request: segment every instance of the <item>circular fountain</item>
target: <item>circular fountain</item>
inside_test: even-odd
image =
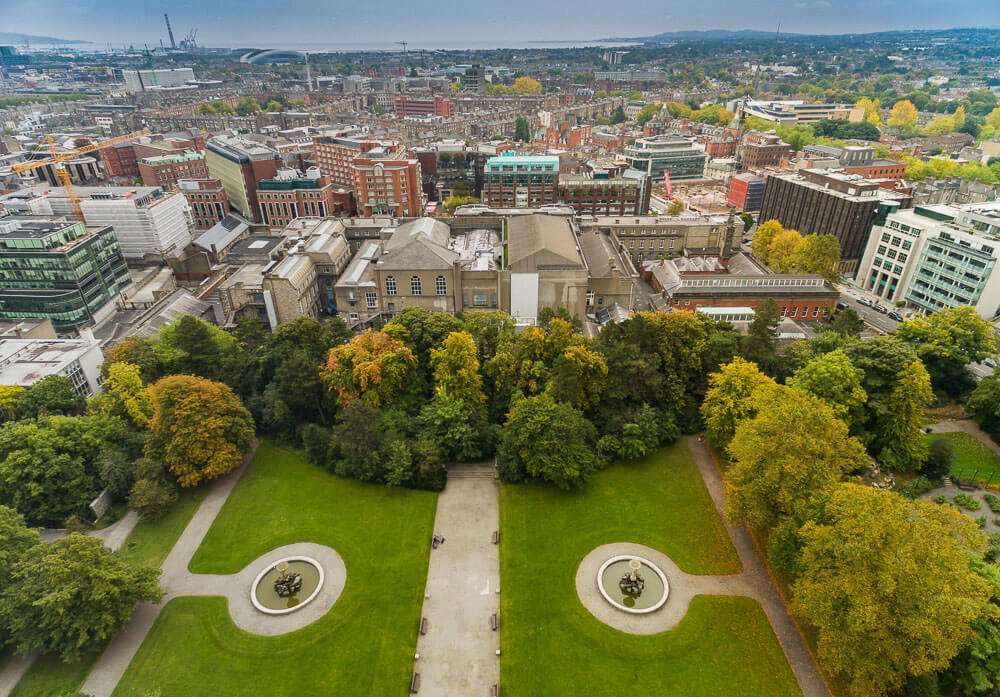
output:
[[[250,598],[255,608],[261,612],[272,615],[284,615],[300,609],[315,599],[323,585],[324,573],[322,566],[313,558],[302,556],[294,556],[281,559],[261,571],[256,577],[251,588]]]
[[[652,562],[645,558],[628,555],[613,556],[603,563],[597,573],[597,583],[601,594],[607,602],[621,611],[634,614],[644,614],[653,612],[663,606],[669,595],[669,585],[663,572]]]

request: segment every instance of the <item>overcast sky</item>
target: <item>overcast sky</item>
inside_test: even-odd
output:
[[[534,40],[576,40],[615,36],[631,36],[686,29],[757,29],[773,31],[780,21],[782,31],[809,33],[871,32],[889,29],[1000,26],[1000,0],[557,0],[551,3],[538,0],[435,0],[428,2],[413,0],[217,0],[0,0],[0,30],[98,42],[156,44],[167,35],[161,14],[168,11],[177,40],[197,26],[199,41],[208,45],[231,46],[320,43],[325,44],[405,40],[414,44]]]

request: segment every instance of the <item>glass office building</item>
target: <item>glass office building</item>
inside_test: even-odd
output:
[[[113,311],[118,294],[130,285],[131,280],[114,231],[110,226],[86,227],[80,222],[14,218],[0,218],[0,319],[48,318],[59,334],[70,334]]]

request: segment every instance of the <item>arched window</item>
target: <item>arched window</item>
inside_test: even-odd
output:
[[[436,285],[436,295],[447,295],[447,282],[444,276],[440,275],[436,277],[435,287]]]
[[[397,288],[396,279],[392,276],[387,276],[385,280],[386,290],[386,294],[392,296],[397,295]]]
[[[415,275],[411,277],[411,295],[422,295],[422,290],[421,281],[418,276]]]

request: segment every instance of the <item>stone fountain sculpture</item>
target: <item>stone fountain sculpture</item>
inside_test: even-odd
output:
[[[645,581],[640,572],[643,563],[636,559],[631,559],[628,563],[628,571],[623,575],[619,581],[619,587],[623,594],[631,598],[637,598],[641,596],[645,586]]]
[[[288,573],[289,564],[286,562],[281,562],[275,567],[279,574],[278,578],[274,582],[274,588],[275,592],[279,597],[284,598],[292,597],[300,591],[302,586],[302,576],[298,573]]]

